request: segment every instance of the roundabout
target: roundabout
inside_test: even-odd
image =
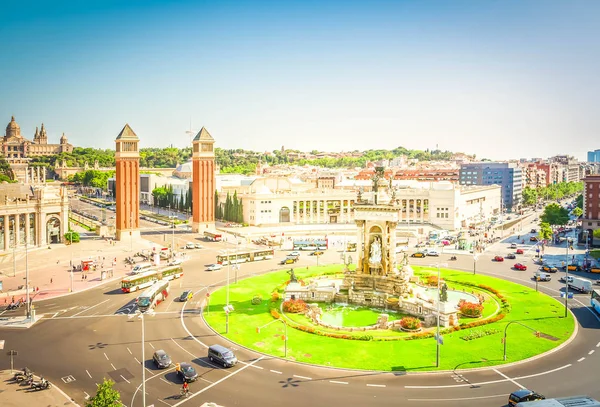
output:
[[[455,270],[443,269],[441,275],[458,302],[460,297],[483,298],[482,313],[477,318],[461,314],[455,324],[440,330],[443,342],[439,368],[435,366],[436,354],[435,326],[422,328],[415,332],[405,329],[397,329],[398,322],[410,316],[383,309],[324,304],[321,323],[317,324],[304,314],[310,308],[305,302],[299,312],[286,312],[284,297],[288,271],[277,271],[243,280],[229,287],[229,303],[234,309],[229,316],[229,333],[225,332],[226,322],[227,286],[210,293],[210,303],[203,315],[208,325],[217,333],[237,344],[269,356],[283,357],[284,342],[287,338],[287,360],[329,367],[375,371],[406,372],[469,369],[495,366],[531,358],[554,349],[569,339],[576,326],[570,312],[565,319],[563,305],[555,299],[520,285],[491,277],[471,274]],[[333,265],[295,272],[304,285],[322,276],[338,276],[342,266]],[[425,281],[435,274],[429,267],[415,267],[415,277]],[[522,326],[513,326],[507,333],[507,359],[503,358],[505,325],[513,321],[520,321]],[[378,329],[378,316],[389,315],[391,329]],[[284,324],[269,324],[276,319],[283,321],[289,327],[286,338]],[[261,302],[252,301],[253,298],[261,298]],[[267,329],[256,330],[268,324]]]

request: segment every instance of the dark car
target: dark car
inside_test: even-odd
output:
[[[154,352],[153,356],[153,360],[158,369],[167,368],[171,365],[172,362],[171,359],[167,353],[163,350],[158,350]]]
[[[510,253],[506,255],[505,258],[508,259],[516,259],[516,255],[514,253]]]
[[[531,229],[530,233],[537,233],[537,230],[535,229]]]
[[[544,396],[535,392],[531,390],[526,389],[522,389],[514,392],[510,394],[508,401],[508,406],[516,406],[517,403],[524,402],[540,400],[544,400],[545,398]]]
[[[537,242],[538,240],[539,239],[535,236],[531,236],[529,240],[533,242]]]
[[[198,379],[198,374],[192,365],[188,363],[180,363],[179,366],[179,370],[178,368],[177,373],[182,380],[188,382],[192,382]]]
[[[179,300],[181,302],[185,302],[193,297],[193,292],[190,290],[186,290],[180,295]]]

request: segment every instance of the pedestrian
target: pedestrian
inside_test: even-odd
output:
[[[15,301],[15,297],[13,295],[12,299],[12,303],[16,302]]]
[[[51,278],[50,281],[51,285],[53,282],[53,278]]]
[[[59,264],[59,260],[57,260],[57,266]]]

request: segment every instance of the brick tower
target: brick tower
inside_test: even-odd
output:
[[[213,145],[215,141],[205,128],[203,127],[193,140],[193,150],[192,159],[193,163],[192,192],[192,212],[193,216],[192,231],[199,232],[214,227],[215,216],[214,212],[215,174],[215,157]]]
[[[131,237],[139,237],[139,195],[140,191],[139,182],[139,149],[138,147],[139,139],[135,133],[127,123],[116,139],[116,157],[116,239],[121,240]]]

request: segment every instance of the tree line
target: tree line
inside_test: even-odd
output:
[[[159,207],[175,209],[182,212],[191,211],[192,205],[192,194],[189,186],[185,194],[174,194],[172,185],[166,185],[168,186],[155,187],[152,191],[154,205]]]
[[[217,191],[215,191],[215,218],[231,222],[239,223],[243,223],[243,207],[242,200],[238,198],[236,190],[233,195],[232,197],[228,191],[226,198],[225,203],[219,203],[219,195]]]
[[[537,205],[540,199],[551,200],[559,200],[565,197],[574,195],[583,191],[584,186],[583,182],[561,182],[556,184],[551,184],[544,187],[532,188],[528,187],[524,188],[522,193],[523,201],[523,205],[528,206]]]

